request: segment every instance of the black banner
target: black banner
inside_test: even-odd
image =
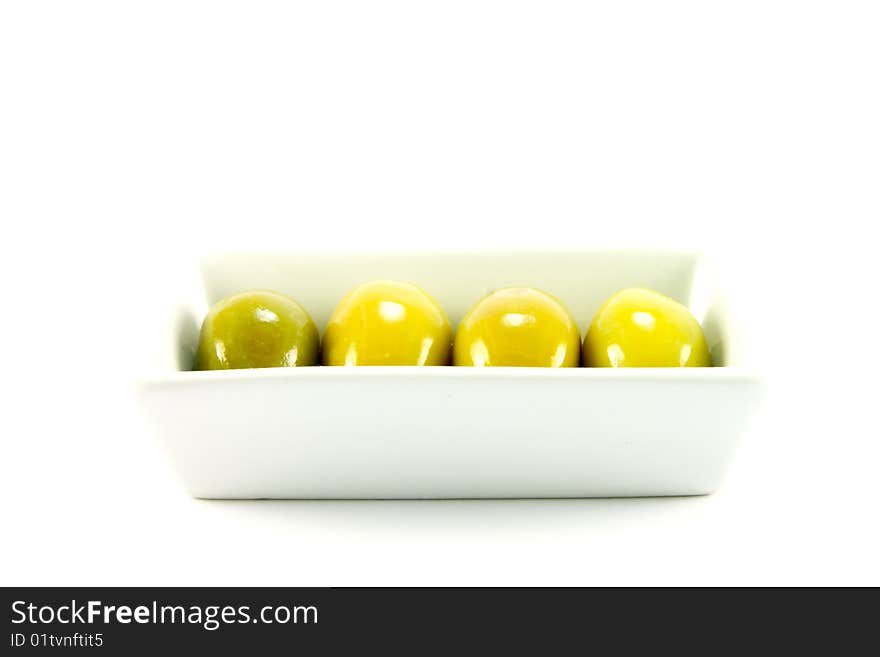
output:
[[[853,591],[598,589],[334,589],[287,588],[3,588],[5,630],[3,654],[59,653],[71,650],[126,654],[184,649],[236,651],[246,654],[273,649],[335,655],[352,649],[370,654],[418,654],[442,649],[469,654],[479,647],[493,654],[505,646],[547,655],[597,650],[626,653],[648,643],[654,648],[697,651],[737,646],[742,649],[790,649],[793,643],[806,640],[814,649],[824,646],[838,655],[849,644],[854,646],[876,621],[876,591],[869,591],[871,603],[865,605]],[[845,624],[842,632],[833,632],[835,619]]]

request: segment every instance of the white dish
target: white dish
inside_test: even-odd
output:
[[[207,498],[427,498],[652,496],[708,494],[718,487],[760,395],[760,378],[746,365],[745,354],[704,259],[695,253],[632,251],[504,252],[363,254],[263,253],[214,256],[201,261],[201,287],[196,273],[175,285],[177,291],[195,289],[193,299],[169,299],[164,348],[154,364],[158,373],[139,384],[139,396],[163,443],[192,495]],[[703,325],[716,367],[655,369],[390,367],[335,368],[323,367],[201,372],[181,371],[190,368],[201,320],[208,305],[229,294],[250,289],[274,289],[298,299],[322,329],[337,301],[355,285],[378,277],[405,280],[423,287],[444,306],[453,324],[485,293],[506,286],[534,286],[555,294],[569,307],[583,333],[602,301],[621,288],[637,285],[656,289],[688,305]]]

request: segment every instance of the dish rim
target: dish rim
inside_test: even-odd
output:
[[[312,366],[193,371],[179,371],[143,378],[138,382],[141,387],[251,381],[270,380],[303,380],[327,378],[384,379],[433,379],[437,380],[474,379],[521,381],[560,381],[637,382],[736,383],[761,383],[761,372],[749,367],[675,367],[613,368],[583,367],[560,368],[530,367],[411,366]]]

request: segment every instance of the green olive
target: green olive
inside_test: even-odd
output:
[[[445,313],[438,303],[417,286],[399,281],[377,280],[360,285],[339,302],[326,328],[323,345],[323,361],[326,366],[376,366],[387,365],[432,366],[448,364],[451,341],[451,328]]]
[[[319,336],[316,326],[309,315],[297,302],[282,294],[269,291],[250,291],[227,297],[212,306],[202,325],[196,360],[196,370],[207,370],[282,367],[314,365],[318,363],[319,349]]]
[[[702,329],[687,307],[656,291],[640,288],[630,288],[618,292],[606,301],[594,317],[583,342],[583,365],[590,367],[707,367],[713,365]]]
[[[462,366],[576,367],[579,359],[580,338],[577,326],[566,307],[555,297],[534,288],[508,288],[494,292],[474,305],[461,321],[457,329],[454,346],[454,365]]]

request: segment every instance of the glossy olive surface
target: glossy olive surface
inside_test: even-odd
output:
[[[462,366],[576,367],[579,361],[580,337],[575,321],[562,303],[553,296],[534,288],[507,288],[492,293],[473,306],[460,323],[456,332],[454,347],[454,364]]]
[[[309,315],[298,303],[283,294],[267,291],[254,291],[233,295],[214,304],[203,322],[196,359],[196,369],[205,370],[279,367],[317,365],[319,356],[319,335],[316,326]]]
[[[336,307],[327,326],[323,341],[323,361],[325,365],[352,366],[407,365],[412,366],[448,365],[451,345],[451,328],[446,314],[437,302],[417,286],[399,281],[379,280],[363,284],[351,291]]]
[[[618,292],[607,300],[596,314],[586,334],[583,345],[583,365],[590,367],[707,367],[713,365],[702,329],[687,307],[671,298],[652,290],[640,288],[630,288]]]

